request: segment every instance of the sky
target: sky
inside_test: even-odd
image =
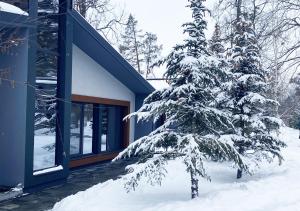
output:
[[[182,24],[183,24],[191,20],[191,12],[189,8],[185,8],[188,2],[187,0],[112,0],[110,1],[118,7],[123,8],[129,16],[130,12],[136,19],[138,22],[138,27],[144,31],[142,32],[148,32],[155,33],[158,37],[158,44],[162,44],[163,46],[162,56],[167,56],[175,45],[183,42],[184,38]],[[149,81],[155,88],[162,88],[168,86],[164,81]],[[214,21],[210,18],[208,18],[208,26],[207,37],[211,36],[214,26]],[[161,78],[165,71],[165,67],[155,68],[154,73],[157,78]],[[209,0],[207,6],[211,9],[214,1],[214,0]]]
[[[139,28],[146,32],[151,32],[157,34],[158,38],[158,42],[163,45],[163,55],[167,55],[176,44],[181,42],[184,38],[182,31],[182,24],[192,19],[190,10],[186,7],[188,0],[110,0],[115,4],[121,7],[124,7],[127,14],[132,13],[135,17],[137,19]],[[211,25],[208,27],[211,28]]]

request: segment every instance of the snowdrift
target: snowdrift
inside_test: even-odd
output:
[[[220,164],[214,163],[205,163],[212,178],[212,182],[201,180],[199,186],[200,195],[198,200],[190,200],[190,180],[189,175],[185,173],[183,165],[177,161],[171,162],[168,167],[169,174],[161,187],[152,187],[146,184],[142,187],[140,187],[134,192],[126,193],[121,179],[113,181],[111,180],[93,187],[87,190],[68,197],[55,205],[53,211],[96,211],[100,210],[117,211],[155,211],[159,210],[166,211],[182,211],[193,210],[216,211],[300,211],[300,140],[298,139],[299,131],[288,128],[282,128],[281,138],[289,145],[282,151],[285,159],[284,163],[280,166],[275,162],[271,164],[265,162],[254,176],[245,176],[242,180],[235,180],[236,170],[224,163]]]

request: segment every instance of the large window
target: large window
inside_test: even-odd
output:
[[[103,106],[100,110],[101,118],[99,119],[100,127],[101,140],[100,151],[102,152],[106,152],[108,149],[107,145],[108,127],[108,112],[109,112],[107,107]]]
[[[93,152],[92,150],[93,136],[93,105],[91,104],[85,104],[83,107],[83,146],[83,154],[89,154]]]
[[[58,85],[57,81],[58,75],[58,38],[59,34],[58,19],[58,0],[38,0],[38,7],[37,32],[37,48],[36,71],[35,113],[34,150],[34,158],[33,167],[35,171],[56,166],[56,148],[58,140],[62,140],[61,135],[62,137],[59,127],[57,107],[58,103],[57,96]]]
[[[92,104],[73,103],[72,107],[71,120],[71,127],[70,150],[70,154],[73,155],[84,155],[93,153],[93,125],[94,105]]]
[[[71,126],[70,153],[72,157],[77,157],[103,153],[120,151],[124,145],[124,123],[122,120],[124,117],[126,108],[121,106],[106,105],[96,104],[90,104],[84,103],[74,102],[72,106],[71,121]]]
[[[72,105],[71,122],[71,127],[70,146],[70,154],[73,155],[80,154],[81,152],[80,142],[81,138],[81,123],[82,109],[82,105],[80,104],[74,104]]]

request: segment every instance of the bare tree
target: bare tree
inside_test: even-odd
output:
[[[162,45],[158,45],[157,43],[158,37],[157,39],[157,35],[154,34],[149,32],[146,32],[145,35],[143,42],[143,46],[142,53],[144,58],[145,68],[145,74],[146,80],[152,73],[152,76],[154,76],[153,69],[153,67],[158,60],[162,58],[159,57],[161,57]]]
[[[143,44],[142,41],[144,36],[141,31],[142,30],[138,29],[137,23],[138,24],[137,20],[130,14],[126,25],[124,33],[121,36],[121,43],[119,46],[119,50],[120,52],[124,57],[140,74],[144,74],[144,73],[141,67],[143,62],[142,53]]]
[[[232,45],[233,35],[232,36],[233,29],[232,27],[235,20],[239,18],[241,10],[245,11],[250,15],[250,19],[256,32],[256,34],[258,45],[261,50],[262,64],[264,68],[269,70],[269,75],[268,80],[272,87],[270,90],[270,96],[276,100],[280,100],[282,93],[282,87],[286,87],[290,76],[287,72],[292,71],[287,63],[292,64],[283,57],[286,53],[285,52],[289,45],[291,45],[290,39],[291,37],[291,31],[284,27],[286,25],[286,17],[290,12],[283,6],[283,2],[279,0],[219,0],[215,7],[214,17],[218,19],[222,30],[226,40],[230,46]],[[291,0],[284,0],[287,1]]]
[[[119,32],[121,26],[125,24],[125,17],[123,9],[119,8],[115,5],[109,0],[74,0],[74,8],[99,32],[111,43],[113,44],[117,42],[120,36]]]
[[[287,41],[284,46],[283,52],[279,57],[281,65],[289,63],[290,64],[286,66],[286,68],[290,68],[294,66],[298,67],[300,64],[300,56],[296,55],[299,53],[300,45],[300,40],[299,36],[300,32],[300,19],[299,15],[300,9],[300,2],[297,0],[282,0],[277,4],[279,4],[278,9],[282,15],[282,21],[278,24],[277,29],[277,31],[281,32],[289,35]]]

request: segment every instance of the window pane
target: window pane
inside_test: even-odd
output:
[[[83,142],[83,154],[88,154],[92,153],[93,139],[93,105],[91,104],[88,104],[84,105],[84,125]]]
[[[108,132],[109,136],[108,143],[108,147],[109,151],[116,151],[121,150],[122,146],[123,146],[122,141],[123,143],[123,125],[122,121],[123,117],[123,111],[122,107],[118,106],[111,106],[110,108],[109,106],[108,125]]]
[[[56,87],[54,86],[44,84],[47,82],[40,82],[35,86],[37,86],[35,107],[36,109],[35,116],[34,151],[34,170],[42,169],[51,167],[55,165],[55,161],[56,127],[56,98],[55,100],[56,92]]]
[[[101,118],[100,119],[101,135],[101,152],[104,152],[108,150],[107,147],[108,131],[108,108],[105,106],[103,106],[100,110],[100,114]]]
[[[83,107],[79,104],[72,104],[71,119],[71,126],[70,145],[70,153],[71,155],[75,155],[80,153],[80,134],[81,116],[81,107]]]
[[[57,120],[58,122],[57,113],[57,92],[58,50],[58,27],[57,4],[56,0],[38,0],[37,41],[37,49],[36,72],[36,90],[35,97],[36,95],[35,109],[36,107],[35,115],[34,148],[34,170],[44,169],[55,166],[56,136],[61,137],[60,133],[56,134]]]

